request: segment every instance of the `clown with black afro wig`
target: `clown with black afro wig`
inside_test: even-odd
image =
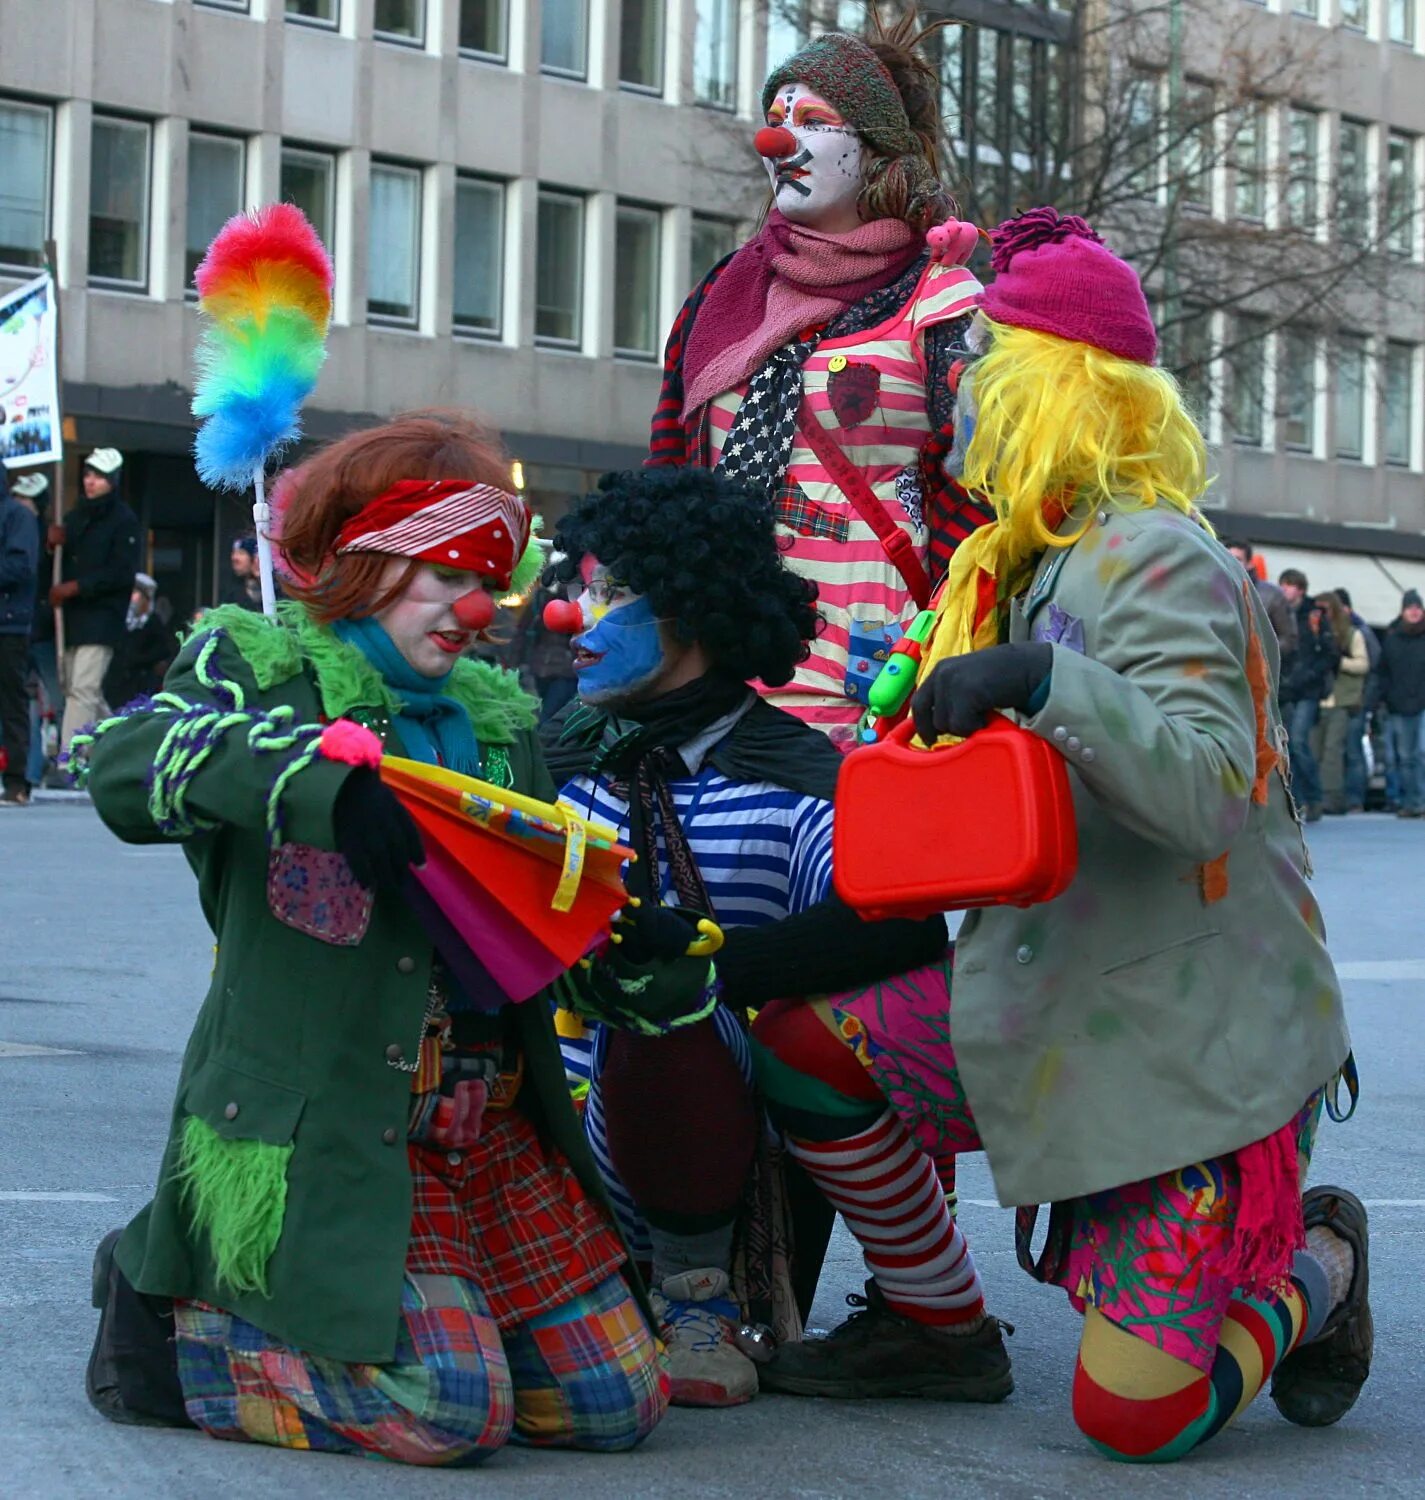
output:
[[[774,687],[788,683],[818,630],[815,585],[789,571],[776,540],[772,507],[761,493],[702,468],[669,467],[610,473],[559,524],[553,540],[557,558],[550,571],[557,582],[588,584],[594,567],[606,582],[602,594],[607,603],[611,586],[621,600],[639,602],[644,625],[662,627],[656,632],[668,657],[682,657],[689,648],[699,648],[709,676],[744,683],[754,678]],[[585,606],[585,634],[576,639],[576,665],[592,653],[580,650],[600,617]],[[647,652],[651,690],[657,693],[660,676],[651,641]],[[589,692],[582,681],[598,674],[581,671],[581,696],[593,702],[617,692]],[[632,697],[645,696],[629,681]]]

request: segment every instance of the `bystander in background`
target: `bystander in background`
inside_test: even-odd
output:
[[[1390,627],[1382,641],[1378,691],[1386,709],[1397,782],[1398,816],[1418,819],[1425,811],[1421,774],[1421,742],[1422,720],[1425,716],[1425,608],[1420,593],[1413,589],[1404,592],[1399,619]]]
[[[1292,793],[1305,821],[1320,820],[1323,810],[1323,795],[1318,766],[1311,746],[1312,734],[1320,718],[1320,702],[1331,694],[1340,653],[1320,605],[1308,595],[1308,579],[1299,569],[1287,569],[1279,576],[1278,585],[1294,613],[1297,627],[1296,648],[1282,655],[1279,697],[1283,722],[1288,731]]]
[[[30,731],[27,689],[29,641],[35,605],[38,534],[33,511],[10,493],[7,471],[0,463],[0,744],[4,753],[4,769],[0,776],[0,804],[7,808],[25,807],[30,802],[30,784],[27,777]]]
[[[1366,765],[1362,739],[1366,685],[1371,665],[1364,631],[1354,623],[1338,592],[1327,592],[1318,597],[1317,604],[1321,607],[1340,656],[1330,693],[1321,701],[1321,740],[1320,775],[1324,812],[1329,816],[1364,811],[1366,788]]]

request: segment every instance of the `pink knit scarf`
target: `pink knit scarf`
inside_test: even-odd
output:
[[[826,233],[791,223],[774,209],[759,234],[742,246],[712,286],[696,318],[683,355],[684,415],[685,420],[711,399],[745,381],[772,352],[792,340],[799,331],[823,323],[902,274],[923,248],[923,238],[901,220],[877,219],[843,235]]]

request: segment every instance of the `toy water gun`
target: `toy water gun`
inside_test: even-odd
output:
[[[868,708],[858,727],[858,743],[873,744],[882,740],[902,717],[914,688],[924,652],[936,624],[937,614],[932,608],[919,612],[894,646],[867,694]]]

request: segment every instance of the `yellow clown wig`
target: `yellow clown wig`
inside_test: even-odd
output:
[[[920,673],[924,678],[939,660],[999,642],[1009,602],[1029,584],[1041,556],[1048,548],[1072,546],[1097,510],[1132,511],[1165,504],[1199,520],[1194,505],[1207,486],[1205,446],[1172,375],[1155,366],[1115,355],[1092,345],[1029,328],[985,320],[990,336],[988,351],[969,368],[960,393],[973,403],[975,424],[960,483],[992,506],[997,520],[974,533],[955,552],[939,609],[940,616]]]

